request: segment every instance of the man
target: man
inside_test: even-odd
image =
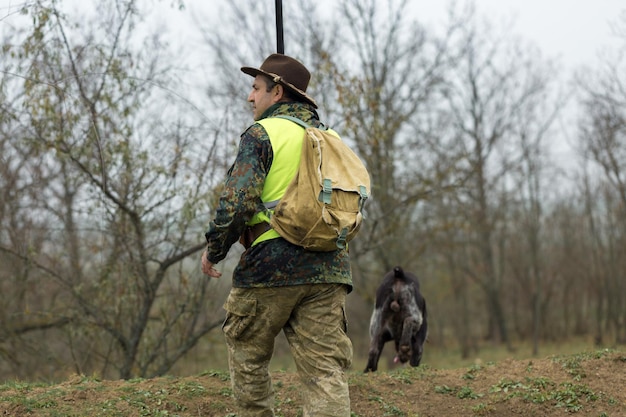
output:
[[[352,344],[346,333],[345,298],[352,289],[351,267],[347,250],[324,252],[308,251],[283,239],[268,224],[273,202],[279,200],[298,169],[304,129],[291,121],[272,116],[289,115],[300,119],[313,126],[320,126],[316,102],[306,94],[311,73],[296,59],[280,54],[271,54],[258,69],[242,66],[241,71],[255,78],[247,100],[252,104],[254,123],[242,134],[236,159],[228,173],[215,215],[206,234],[208,247],[202,256],[202,271],[208,276],[218,278],[221,274],[213,266],[225,258],[231,246],[238,240],[247,248],[234,271],[231,291],[224,305],[227,314],[223,328],[228,349],[231,380],[239,417],[273,416],[273,390],[268,367],[273,354],[275,339],[282,329],[287,339],[302,383],[303,416],[350,417],[350,404],[346,370],[352,363]]]

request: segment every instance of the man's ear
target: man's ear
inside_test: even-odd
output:
[[[280,84],[276,84],[276,88],[274,93],[272,97],[274,103],[276,103],[282,100],[284,96],[284,86]]]

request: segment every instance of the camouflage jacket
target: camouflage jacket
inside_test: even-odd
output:
[[[244,229],[246,223],[257,211],[265,209],[261,200],[261,196],[265,178],[272,164],[273,154],[269,138],[264,128],[256,122],[242,134],[236,159],[228,172],[214,217],[205,236],[208,244],[207,258],[214,264],[225,258],[231,246],[237,242]],[[284,286],[317,283],[337,283],[346,284],[352,290],[351,268],[348,251],[344,250],[329,252],[312,252],[292,244],[281,238],[277,238],[259,243],[244,252],[233,274],[233,286],[243,288]],[[263,118],[284,114],[299,118],[314,126],[320,125],[319,117],[313,107],[307,104],[292,102],[294,103],[279,103],[271,107],[264,113]]]

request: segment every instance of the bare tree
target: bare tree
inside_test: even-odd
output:
[[[38,191],[55,178],[55,173],[48,172],[36,149],[25,145],[22,139],[27,133],[27,128],[19,122],[29,115],[24,106],[25,92],[19,87],[22,81],[17,75],[25,59],[16,53],[13,59],[1,59],[0,72],[0,243],[24,252],[40,250],[46,237],[44,229],[45,221],[37,215],[41,213],[37,200]],[[0,358],[0,373],[25,377],[36,371],[37,365],[25,360],[20,352],[39,353],[38,344],[27,335],[34,330],[44,331],[52,327],[64,326],[69,321],[64,317],[51,317],[41,312],[49,311],[52,299],[59,293],[34,284],[32,277],[36,272],[31,263],[23,259],[17,259],[9,253],[0,250],[2,268],[0,272]],[[23,33],[17,30],[11,34],[7,34],[2,43],[4,51],[14,46]]]
[[[507,256],[510,261],[515,283],[519,286],[513,294],[525,294],[528,303],[522,307],[522,311],[531,311],[530,326],[532,330],[532,355],[538,355],[541,337],[542,309],[545,288],[554,282],[553,277],[549,276],[545,254],[549,239],[542,233],[547,219],[546,215],[549,196],[546,191],[550,187],[547,178],[558,179],[558,171],[554,170],[551,175],[546,175],[549,171],[549,153],[544,143],[546,138],[555,136],[550,130],[561,104],[556,100],[547,101],[544,96],[537,96],[538,102],[518,112],[517,133],[521,150],[521,162],[518,168],[517,185],[518,197],[512,213],[517,218],[510,232],[522,238],[518,240],[510,239],[511,249]],[[549,87],[546,82],[544,88],[547,93]],[[512,301],[520,298],[513,296]]]
[[[29,149],[30,175],[47,180],[35,183],[30,192],[34,207],[15,214],[37,222],[41,234],[25,234],[13,242],[3,238],[0,249],[16,263],[30,266],[24,279],[41,288],[48,303],[39,310],[47,325],[39,325],[18,305],[11,313],[13,334],[56,327],[53,355],[59,358],[69,354],[76,372],[122,377],[162,375],[199,342],[200,338],[222,323],[222,312],[210,295],[220,291],[216,283],[202,277],[193,258],[188,266],[184,261],[204,248],[203,235],[214,197],[213,189],[224,165],[216,162],[223,143],[211,137],[220,131],[184,99],[174,93],[172,72],[161,52],[165,49],[158,36],[148,37],[136,48],[134,33],[139,5],[134,1],[98,2],[96,20],[83,23],[69,19],[56,4],[34,3],[28,10],[35,25],[23,43],[6,52],[7,60],[18,48],[27,66],[15,70],[21,80],[25,114],[12,113],[22,128],[17,139]],[[24,204],[26,197],[20,195],[19,204]]]
[[[625,44],[616,56],[606,56],[599,62],[599,68],[593,71],[589,70],[578,76],[578,84],[582,89],[582,109],[579,130],[578,141],[580,150],[593,169],[597,168],[604,181],[599,181],[599,187],[603,191],[601,200],[588,199],[588,209],[589,221],[593,221],[594,241],[594,253],[606,268],[600,277],[604,289],[605,301],[603,311],[611,331],[619,343],[626,343],[626,288],[624,282],[626,266],[622,255],[626,249],[626,76],[626,55],[626,16],[619,22]]]
[[[422,144],[426,132],[436,135],[429,124],[438,110],[437,99],[445,74],[445,68],[454,61],[448,54],[447,44],[458,30],[454,22],[441,39],[428,33],[418,21],[410,18],[408,1],[345,0],[338,4],[338,13],[345,21],[341,38],[342,52],[331,55],[331,68],[341,109],[339,129],[352,144],[368,166],[373,182],[372,198],[366,206],[366,220],[361,237],[353,245],[351,251],[355,260],[355,272],[360,279],[358,291],[370,301],[383,273],[400,262],[406,270],[416,269],[420,256],[425,250],[427,229],[420,216],[420,205],[430,193],[446,189],[445,178],[439,178],[430,154]]]
[[[465,262],[460,268],[483,291],[489,324],[487,338],[511,345],[507,326],[504,290],[507,284],[506,246],[514,236],[509,233],[509,213],[518,196],[518,188],[513,185],[515,172],[525,172],[524,181],[527,185],[529,209],[535,230],[539,226],[538,187],[538,174],[534,165],[538,162],[535,142],[545,134],[546,128],[554,119],[554,110],[543,116],[551,72],[521,41],[495,32],[489,25],[474,17],[463,28],[464,35],[457,47],[462,53],[462,57],[449,80],[446,95],[451,125],[447,135],[439,138],[438,145],[443,153],[445,149],[453,150],[458,155],[457,172],[464,172],[465,180],[455,199],[448,200],[456,207],[457,225],[462,235],[460,240]],[[535,245],[533,251],[539,251],[534,233],[529,232],[529,246]],[[533,287],[542,279],[535,275]]]

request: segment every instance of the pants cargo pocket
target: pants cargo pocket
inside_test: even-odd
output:
[[[236,298],[231,295],[229,295],[223,307],[226,311],[226,317],[222,327],[224,334],[231,339],[244,339],[244,333],[252,322],[256,313],[257,304],[255,299],[248,299]]]

